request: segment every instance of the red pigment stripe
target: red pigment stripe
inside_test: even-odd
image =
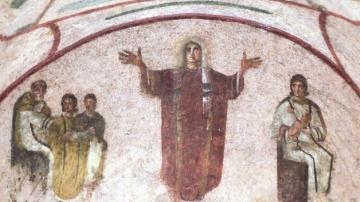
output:
[[[328,14],[327,14],[323,12],[319,15],[319,24],[322,35],[327,45],[327,46],[335,60],[338,66],[339,70],[340,71],[344,71],[344,70],[338,57],[337,56],[335,51],[331,43],[330,37],[329,37],[326,26],[326,22]]]
[[[178,14],[174,15],[162,16],[153,17],[112,26],[101,31],[89,35],[66,47],[52,55],[30,69],[24,74],[9,86],[1,93],[0,98],[1,103],[9,94],[13,90],[25,80],[38,71],[42,69],[49,64],[54,61],[61,57],[67,53],[101,36],[117,31],[129,28],[153,23],[158,22],[175,20],[190,19],[198,19],[218,21],[229,22],[233,22],[247,25],[267,31],[279,36],[287,39],[299,45],[317,57],[325,63],[341,77],[344,79],[353,90],[360,99],[360,89],[346,73],[338,70],[337,65],[332,62],[328,57],[301,39],[284,31],[277,28],[273,27],[254,21],[241,18],[217,15],[212,15],[196,13],[189,13],[185,14]]]
[[[354,25],[359,26],[360,24],[360,20],[352,20],[346,17],[341,15],[334,12],[329,11],[325,11],[327,14],[333,16],[333,17],[341,19],[346,21]]]
[[[48,56],[51,56],[55,54],[55,53],[58,49],[60,42],[61,37],[61,33],[58,26],[56,24],[52,24],[50,25],[49,26],[49,27],[53,34],[54,39],[53,44],[49,52]]]
[[[2,35],[0,33],[0,41],[6,41],[10,39],[8,36]]]
[[[61,21],[80,16],[89,14],[91,13],[109,9],[116,7],[121,6],[129,5],[139,3],[155,1],[153,0],[133,0],[135,1],[130,1],[119,3],[117,3],[101,7],[91,9],[87,10],[77,13],[66,16],[48,21],[40,24],[35,25],[32,27],[23,31],[19,32],[9,36],[1,36],[0,34],[0,41],[10,40],[16,37],[30,32],[35,30],[39,28],[46,27],[50,25]]]
[[[328,34],[326,26],[326,21],[329,14],[324,12],[322,12],[319,16],[319,25],[324,39],[327,45],[327,46],[331,53],[337,64],[338,71],[341,72],[343,79],[349,83],[349,82],[353,82],[351,77],[348,74],[345,69],[337,55],[335,50],[331,42],[331,40]]]
[[[319,9],[315,8],[312,7],[305,4],[300,3],[291,1],[283,0],[271,0],[274,1],[279,2],[279,3],[291,5],[304,8],[307,9],[314,10],[312,11],[325,12],[327,14],[337,18],[342,19],[351,23],[355,25],[360,25],[360,20],[353,20],[342,15],[331,11],[327,11],[325,10],[323,11]]]
[[[15,34],[10,36],[6,36],[0,35],[0,41],[10,40],[11,39],[18,36],[32,31],[41,27],[49,26],[47,25],[53,23],[54,23],[78,16],[89,14],[95,12],[112,8],[117,6],[121,6],[139,3],[146,2],[150,2],[155,0],[134,0],[136,1],[131,1],[113,4],[107,6],[91,9],[81,12],[66,16],[36,25],[27,30]],[[292,5],[312,10],[322,12],[319,10],[311,7],[307,5],[295,2],[290,1],[278,0],[272,0],[280,3]],[[323,11],[337,18],[339,18],[347,21],[355,25],[360,25],[360,21],[355,21],[334,12],[328,11]]]

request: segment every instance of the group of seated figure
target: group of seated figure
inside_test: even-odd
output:
[[[50,187],[59,199],[71,199],[76,197],[85,189],[89,196],[102,178],[102,173],[104,166],[105,155],[107,148],[107,144],[104,138],[105,124],[104,118],[96,111],[97,97],[93,94],[86,94],[83,100],[85,111],[78,114],[77,99],[74,94],[68,93],[62,96],[61,102],[62,114],[57,116],[52,116],[51,111],[44,99],[47,88],[46,82],[42,80],[37,80],[31,84],[31,91],[23,94],[16,102],[14,108],[12,142],[12,151],[11,160],[12,166],[19,165],[30,173],[30,180],[35,181],[42,181],[44,188]]]

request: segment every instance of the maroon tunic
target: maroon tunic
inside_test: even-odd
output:
[[[148,70],[143,71],[141,77],[141,84],[143,91],[149,94],[161,97],[162,123],[161,133],[162,139],[162,160],[161,177],[170,188],[176,198],[184,200],[199,200],[209,191],[214,188],[220,183],[223,164],[227,112],[227,99],[234,99],[239,95],[243,88],[243,78],[236,79],[237,74],[230,76],[226,76],[209,68],[207,72],[208,82],[206,83],[202,82],[202,76],[203,72],[201,68],[197,70],[190,70],[181,68],[156,71]]]

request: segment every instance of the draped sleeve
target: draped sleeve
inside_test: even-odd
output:
[[[141,73],[141,88],[143,92],[154,96],[160,96],[162,91],[163,71],[159,70],[149,70],[148,68],[144,68],[146,69],[142,72]]]
[[[238,72],[232,75],[228,76],[216,71],[212,69],[210,69],[213,88],[215,94],[223,96],[227,98],[228,99],[236,99],[241,93],[244,87],[244,79],[242,75]]]

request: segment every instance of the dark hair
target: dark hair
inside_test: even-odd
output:
[[[296,81],[300,82],[304,85],[305,91],[305,96],[309,95],[308,90],[307,92],[308,87],[307,80],[303,75],[299,74],[294,74],[296,75],[293,75],[290,81],[290,96],[293,96],[294,94],[292,88],[292,84]]]
[[[97,100],[96,96],[92,93],[89,93],[84,96],[84,101],[88,99],[93,99],[96,103],[97,101]]]
[[[45,81],[43,80],[36,80],[38,81],[33,81],[35,82],[31,83],[31,90],[33,90],[36,86],[40,86],[44,89],[46,90],[47,89],[47,85]]]
[[[75,106],[74,112],[75,110],[75,112],[78,111],[77,106],[77,99],[74,94],[68,93],[66,94],[64,94],[61,100],[62,111],[64,112],[64,101],[67,99],[71,99],[73,102]]]

